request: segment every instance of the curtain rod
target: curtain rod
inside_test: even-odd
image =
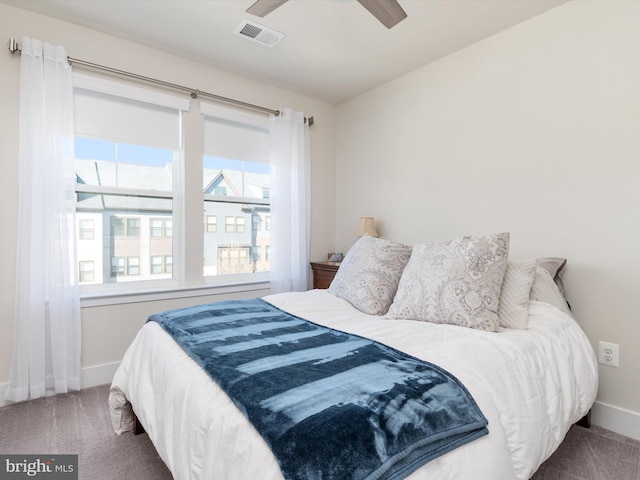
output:
[[[276,116],[280,115],[280,111],[230,98],[180,85],[113,68],[74,58],[68,56],[67,59],[71,65],[76,64],[86,67],[107,72],[113,74],[128,77],[137,80],[189,93],[191,98],[195,99],[200,96],[236,105],[245,108],[272,114]],[[21,54],[21,48],[15,38],[11,37],[8,43],[8,48],[11,54]],[[312,116],[304,119],[311,127],[314,123],[314,118]]]

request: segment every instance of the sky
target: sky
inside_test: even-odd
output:
[[[173,161],[173,151],[166,149],[138,145],[119,143],[103,140],[99,140],[81,137],[75,137],[75,158],[109,161],[116,161],[116,150],[118,154],[118,161],[124,163],[160,167]],[[204,156],[203,163],[204,168],[233,170],[269,174],[269,165],[265,163],[244,161]]]

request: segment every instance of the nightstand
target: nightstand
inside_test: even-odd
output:
[[[326,261],[322,262],[309,262],[313,271],[313,288],[318,289],[324,289],[328,288],[334,277],[340,265],[340,262],[333,262]]]

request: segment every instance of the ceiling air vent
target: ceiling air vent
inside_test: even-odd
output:
[[[234,32],[237,35],[252,40],[268,47],[272,47],[284,37],[284,34],[270,29],[262,25],[244,19]]]

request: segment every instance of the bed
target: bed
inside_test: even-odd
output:
[[[597,365],[591,345],[573,317],[553,279],[537,262],[527,292],[525,329],[499,327],[494,331],[449,324],[410,320],[365,312],[340,295],[338,281],[334,289],[269,295],[263,299],[277,308],[320,325],[373,340],[439,366],[457,378],[467,389],[488,421],[489,434],[476,439],[430,461],[409,475],[409,479],[529,479],[543,462],[557,449],[571,425],[587,415],[595,399],[597,388]],[[283,479],[281,469],[267,444],[227,395],[157,322],[148,322],[140,331],[125,355],[112,383],[109,402],[114,430],[119,434],[132,429],[137,416],[162,458],[176,479]]]

